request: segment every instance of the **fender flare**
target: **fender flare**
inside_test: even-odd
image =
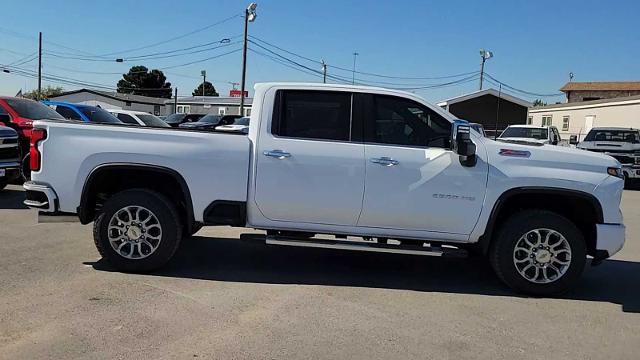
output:
[[[82,191],[80,203],[77,209],[77,213],[81,223],[86,224],[90,223],[93,219],[92,210],[87,207],[90,196],[89,190],[93,182],[102,172],[110,170],[137,170],[152,171],[163,173],[169,175],[177,181],[181,188],[186,206],[187,218],[187,222],[186,227],[189,232],[193,229],[195,222],[192,199],[188,185],[180,173],[172,169],[166,167],[155,165],[135,163],[109,163],[99,165],[93,168],[85,180]]]
[[[549,187],[544,187],[528,186],[526,187],[518,187],[509,189],[502,193],[495,202],[486,225],[485,230],[477,244],[482,254],[486,254],[489,249],[496,224],[497,218],[503,206],[508,200],[514,196],[524,194],[541,194],[559,196],[565,196],[583,199],[591,203],[595,211],[597,223],[604,223],[604,219],[602,206],[597,198],[593,195],[589,193],[577,190]]]

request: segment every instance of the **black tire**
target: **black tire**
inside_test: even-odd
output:
[[[173,203],[165,196],[156,192],[144,189],[132,189],[120,192],[114,195],[105,202],[103,210],[94,222],[94,241],[97,249],[102,257],[119,271],[128,272],[147,272],[160,268],[170,260],[176,251],[180,243],[182,235],[182,223]],[[146,257],[139,259],[129,259],[119,254],[111,245],[108,231],[109,223],[116,212],[128,206],[140,206],[146,208],[155,215],[162,230],[159,243],[155,251]]]
[[[3,181],[0,181],[0,191],[1,191],[6,187],[8,183]]]
[[[585,266],[586,260],[586,248],[583,234],[571,221],[556,213],[544,210],[525,210],[510,217],[500,229],[490,249],[489,255],[490,263],[497,275],[506,285],[519,292],[537,296],[547,296],[560,294],[571,288],[578,280]],[[549,283],[542,284],[528,280],[516,269],[514,253],[516,245],[524,235],[535,229],[548,229],[556,231],[566,239],[570,247],[571,255],[567,269],[562,276]],[[537,277],[538,270],[533,267],[535,273]]]

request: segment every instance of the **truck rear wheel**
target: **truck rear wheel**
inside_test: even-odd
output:
[[[103,210],[94,222],[94,242],[101,256],[118,270],[126,272],[146,272],[159,268],[167,263],[174,254],[178,247],[182,236],[182,226],[177,212],[174,205],[165,196],[153,191],[142,189],[132,189],[120,192],[114,195],[105,202]]]
[[[500,279],[511,288],[524,293],[539,296],[545,296],[558,294],[567,290],[577,282],[584,268],[586,260],[586,247],[582,233],[573,223],[564,217],[553,212],[542,210],[525,210],[510,217],[500,230],[490,250],[490,261],[493,268]]]

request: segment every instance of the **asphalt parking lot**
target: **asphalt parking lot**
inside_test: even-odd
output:
[[[624,191],[623,208],[627,227],[627,244],[620,254],[598,267],[587,267],[578,287],[559,299],[541,299],[516,296],[498,282],[488,266],[478,259],[419,257],[276,247],[239,241],[238,236],[247,229],[206,228],[184,243],[169,267],[150,275],[118,274],[101,262],[92,242],[91,227],[78,224],[35,224],[35,212],[22,207],[23,192],[20,187],[12,186],[0,193],[0,358],[12,359],[69,358],[115,358],[184,359],[188,358],[239,359],[381,358],[486,359],[626,359],[637,358],[640,347],[640,243],[640,192]]]

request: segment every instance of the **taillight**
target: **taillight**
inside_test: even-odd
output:
[[[30,143],[30,171],[39,171],[41,167],[41,153],[39,152],[38,145],[40,141],[46,138],[47,134],[45,129],[38,128],[34,128],[31,132]]]

